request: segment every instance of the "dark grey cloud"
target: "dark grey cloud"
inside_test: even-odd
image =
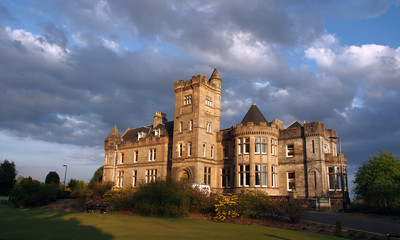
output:
[[[323,121],[327,128],[335,128],[343,142],[343,151],[348,154],[350,167],[354,169],[359,162],[374,154],[380,149],[389,149],[398,154],[400,136],[398,125],[400,113],[399,100],[399,50],[374,46],[341,46],[338,41],[327,42],[323,19],[320,13],[329,10],[334,14],[346,7],[345,2],[319,1],[249,1],[73,1],[37,1],[35,5],[39,13],[55,12],[59,15],[55,21],[48,20],[44,23],[36,16],[36,23],[43,33],[32,33],[26,29],[8,28],[7,22],[12,18],[8,10],[0,5],[0,85],[0,129],[19,137],[26,137],[52,142],[101,147],[104,139],[115,123],[121,133],[128,127],[134,127],[150,124],[155,110],[166,112],[169,120],[173,119],[174,104],[173,81],[190,79],[192,75],[203,74],[208,77],[216,65],[223,80],[221,128],[229,127],[240,122],[252,103],[256,103],[269,121],[275,118],[282,120],[286,126],[295,120]],[[385,12],[392,2],[369,2],[359,9],[359,18],[367,18]],[[306,62],[296,67],[290,66],[289,51]]]

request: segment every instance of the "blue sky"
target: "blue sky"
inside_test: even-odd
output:
[[[89,180],[96,169],[104,163],[103,141],[114,125],[122,132],[127,128],[150,124],[156,110],[165,112],[169,120],[173,119],[173,81],[187,80],[196,74],[210,75],[216,66],[222,78],[222,111],[221,128],[229,127],[240,122],[254,101],[268,120],[281,119],[287,127],[293,121],[322,121],[328,129],[335,129],[342,140],[343,152],[347,154],[350,180],[361,163],[382,149],[387,149],[400,156],[399,104],[400,96],[400,1],[240,1],[236,0],[212,1],[127,1],[87,0],[59,1],[36,0],[17,1],[5,0],[0,3],[0,137],[0,158],[15,161],[19,175],[43,180],[49,171],[56,171],[63,177],[64,163],[68,165],[68,178]]]

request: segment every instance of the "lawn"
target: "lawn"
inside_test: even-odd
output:
[[[193,219],[148,217],[136,216],[125,216],[114,214],[82,213],[80,212],[75,213],[44,210],[22,209],[17,209],[4,205],[0,205],[0,239],[94,239],[205,239],[318,239],[344,239],[330,236],[265,227],[249,225],[232,224]]]

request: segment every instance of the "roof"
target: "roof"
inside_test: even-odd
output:
[[[287,128],[292,128],[303,127],[304,126],[303,123],[299,122],[301,121],[295,120],[294,122],[290,124]]]
[[[112,129],[106,138],[106,140],[110,139],[111,138],[120,138],[120,136],[117,128],[115,124],[113,128],[114,129]]]
[[[161,135],[164,135],[166,133],[170,136],[168,137],[172,137],[173,129],[173,121],[172,121],[165,123],[161,123],[158,125],[153,129],[153,125],[138,127],[139,128],[130,129],[125,132],[122,137],[124,141],[130,141],[128,140],[137,141],[139,132],[143,132],[150,136],[153,135],[153,130],[158,129],[160,129],[161,133]]]
[[[259,122],[264,122],[268,123],[267,119],[264,116],[258,108],[254,102],[253,104],[250,108],[241,122],[241,123],[245,125],[246,124],[249,122],[253,122],[254,124],[258,125],[261,123]]]
[[[221,78],[216,68],[214,68],[214,70],[210,78],[210,80],[213,79],[217,79],[221,80]]]

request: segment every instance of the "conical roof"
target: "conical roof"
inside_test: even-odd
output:
[[[217,79],[221,80],[221,78],[216,68],[214,68],[214,70],[210,78],[210,80],[213,79]]]
[[[258,108],[254,102],[253,104],[250,108],[241,122],[241,123],[245,125],[246,124],[249,122],[252,122],[257,125],[261,124],[260,123],[260,122],[264,122],[268,123],[268,122],[264,116]]]
[[[113,128],[111,131],[108,135],[106,139],[106,140],[113,137],[117,137],[119,138],[120,136],[117,128],[115,124]]]

